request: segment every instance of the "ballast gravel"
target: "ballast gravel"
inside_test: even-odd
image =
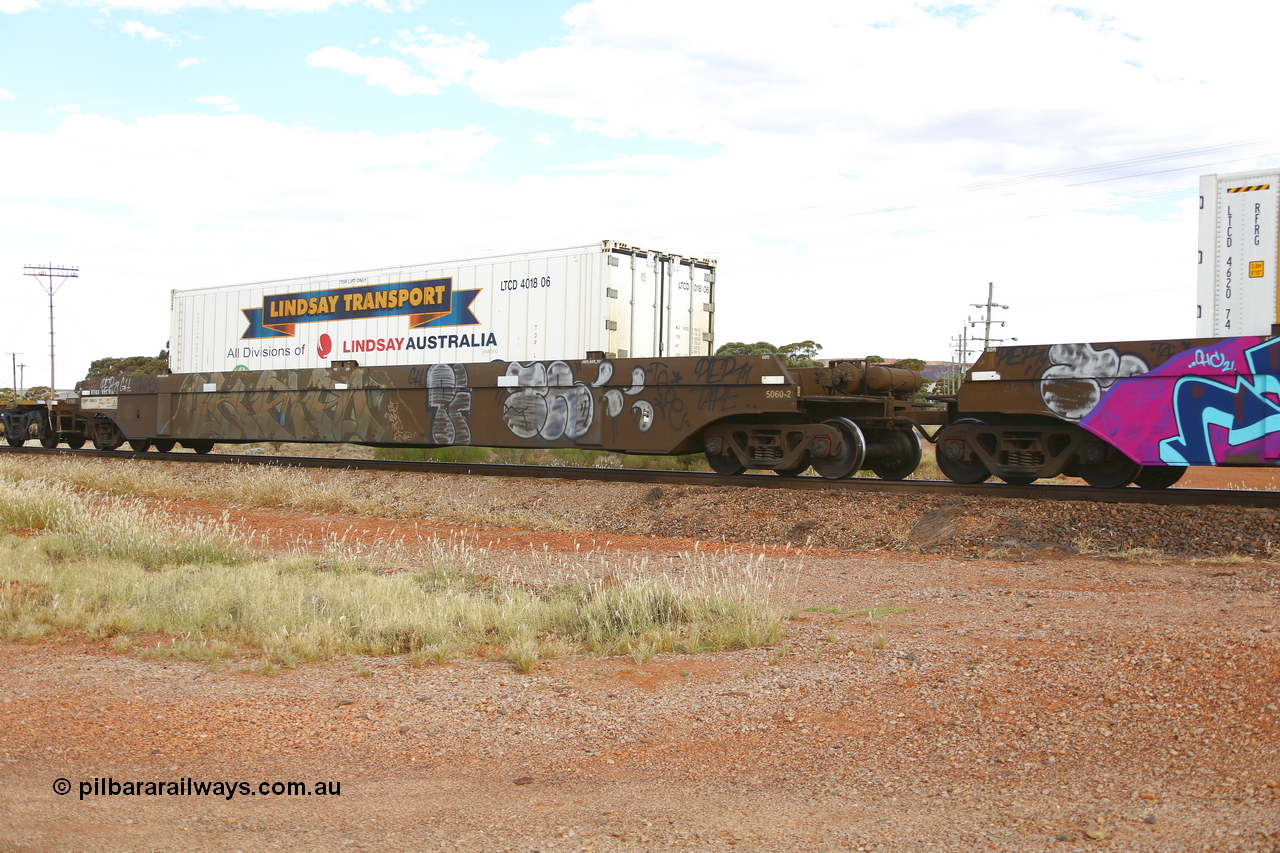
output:
[[[522,675],[507,661],[477,658],[415,668],[404,658],[346,658],[263,674],[251,665],[213,666],[123,654],[79,636],[0,647],[0,849],[28,851],[240,850],[611,851],[680,850],[821,851],[1275,851],[1280,850],[1280,582],[1275,511],[1169,508],[707,488],[458,480],[479,513],[497,505],[536,508],[542,530],[460,525],[430,515],[398,520],[158,501],[161,511],[214,518],[293,541],[403,541],[410,548],[433,536],[468,537],[494,561],[532,581],[554,554],[609,553],[646,557],[655,569],[677,573],[694,552],[745,561],[775,576],[775,597],[788,614],[786,639],[770,647],[690,656],[556,659]],[[273,796],[272,783],[340,785],[338,795]],[[193,783],[233,783],[220,794],[190,793]],[[135,783],[141,794],[108,794],[111,784]]]

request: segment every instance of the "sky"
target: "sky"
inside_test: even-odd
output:
[[[994,284],[993,338],[1033,343],[1186,337],[1194,334],[1198,176],[1280,166],[1280,115],[1269,102],[1272,60],[1246,37],[1280,25],[1280,3],[1241,2],[1186,16],[1148,0],[1064,3],[1018,0],[979,2],[676,0],[557,2],[543,0],[0,0],[0,336],[0,384],[8,385],[12,360],[24,365],[23,386],[49,382],[48,280],[25,275],[27,266],[77,266],[79,276],[54,282],[58,386],[69,387],[96,357],[153,355],[167,344],[170,291],[585,244],[604,240],[717,261],[717,341],[819,342],[823,356],[949,359],[962,332],[981,339],[989,284]]]

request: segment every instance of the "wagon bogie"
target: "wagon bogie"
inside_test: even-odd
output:
[[[949,409],[949,423],[937,436],[938,465],[945,475],[958,482],[978,482],[991,474],[1013,482],[1072,475],[1100,488],[1119,488],[1134,482],[1145,488],[1166,488],[1181,477],[1175,470],[1194,465],[1280,466],[1280,337],[1253,337],[1004,347],[990,349],[976,362]]]

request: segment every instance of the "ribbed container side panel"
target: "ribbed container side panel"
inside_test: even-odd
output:
[[[173,373],[316,368],[337,361],[355,361],[364,366],[576,359],[598,351],[609,357],[649,357],[703,355],[712,352],[710,297],[716,262],[631,247],[612,240],[595,244],[536,252],[321,275],[267,282],[172,292],[170,365]],[[696,289],[705,285],[706,300]]]

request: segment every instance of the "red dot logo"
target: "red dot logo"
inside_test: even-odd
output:
[[[318,352],[320,358],[327,358],[332,350],[332,342],[330,336],[327,334],[322,334],[319,339]]]

